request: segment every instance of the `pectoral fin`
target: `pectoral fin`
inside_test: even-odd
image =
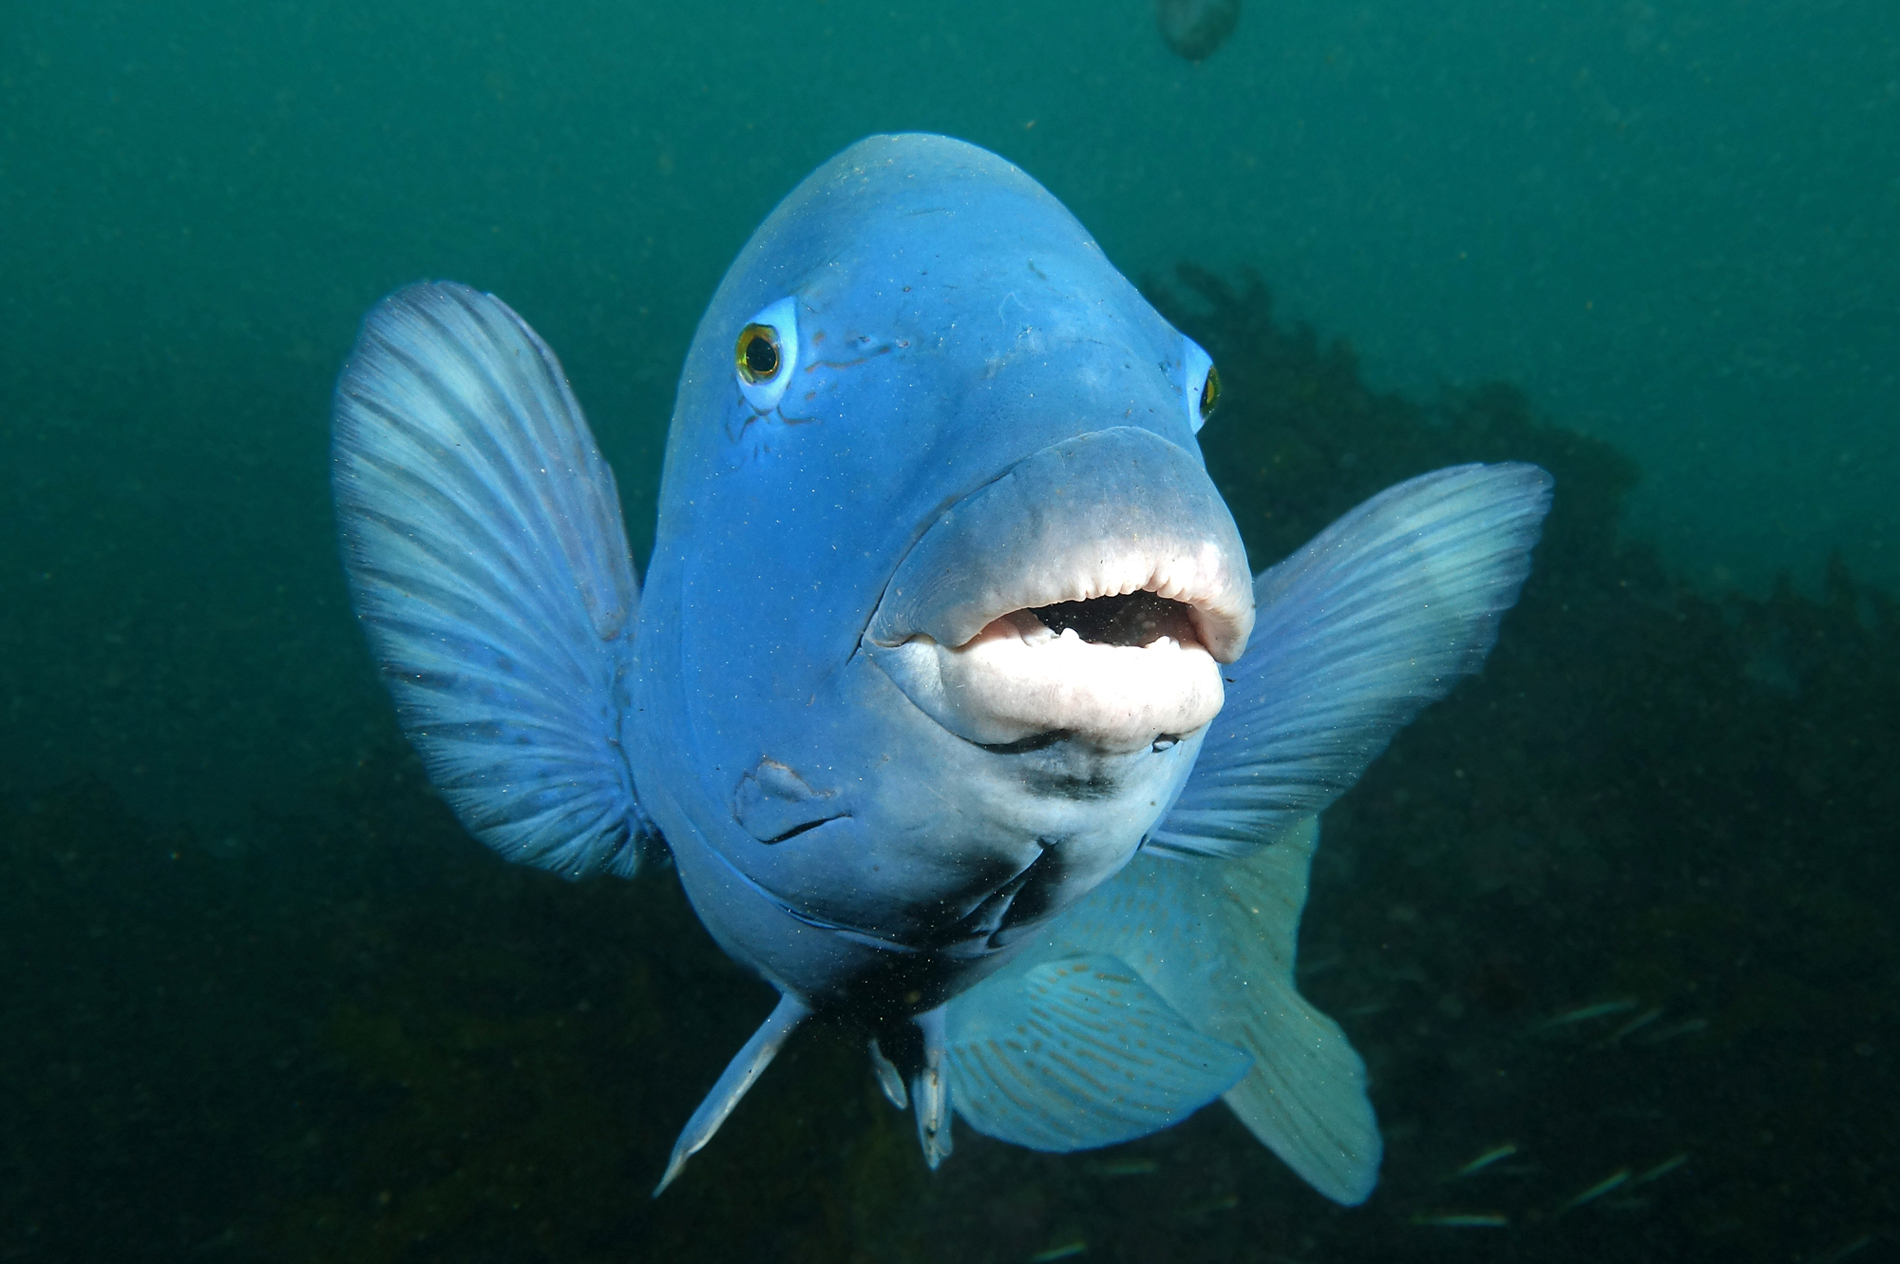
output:
[[[575,876],[603,870],[629,875],[656,837],[637,804],[623,744],[638,592],[613,477],[550,350],[506,304],[462,285],[426,282],[392,294],[369,315],[338,384],[333,419],[333,485],[345,561],[357,610],[397,705],[402,726],[446,800],[471,832],[506,857]]]
[[[1502,615],[1516,602],[1551,498],[1552,477],[1532,464],[1458,466],[1424,475],[1389,489],[1349,512],[1303,548],[1255,580],[1256,621],[1246,654],[1227,670],[1226,705],[1210,724],[1197,763],[1177,803],[1152,836],[1152,847],[1187,855],[1243,856],[1324,808],[1346,790],[1417,712],[1480,667],[1495,640]]]

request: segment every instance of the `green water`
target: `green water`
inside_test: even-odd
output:
[[[226,825],[315,766],[343,758],[372,699],[344,619],[328,534],[323,455],[327,388],[363,310],[382,292],[420,276],[452,276],[504,294],[561,353],[620,476],[637,548],[644,548],[673,378],[703,302],[748,232],[798,177],[872,130],[939,129],[999,150],[1064,198],[1130,276],[1192,262],[1260,269],[1286,309],[1354,339],[1373,380],[1415,387],[1506,378],[1561,423],[1613,439],[1645,469],[1632,520],[1697,577],[1762,587],[1784,567],[1811,582],[1830,550],[1876,581],[1900,580],[1889,488],[1900,463],[1900,27],[1881,3],[1730,3],[1251,5],[1229,46],[1198,67],[1168,53],[1141,2],[1015,6],[577,4],[303,5],[246,3],[18,5],[0,24],[0,430],[7,450],[0,601],[11,612],[0,647],[0,711],[29,736],[0,785],[93,769],[162,813]]]
[[[1890,1248],[1896,1200],[1891,833],[1896,585],[1900,586],[1900,22],[1882,1],[1248,4],[1233,41],[1198,67],[1167,51],[1142,0],[1026,5],[291,4],[15,3],[0,16],[0,942],[16,969],[5,996],[7,1114],[0,1117],[0,1258],[1019,1258],[1076,1240],[1100,1258],[1365,1258],[1481,1252],[1529,1258],[1822,1258],[1869,1235],[1868,1259]],[[619,477],[636,551],[645,554],[673,380],[701,307],[748,232],[805,171],[864,133],[943,130],[997,150],[1041,180],[1220,358],[1230,392],[1208,453],[1261,566],[1378,485],[1452,459],[1528,456],[1557,470],[1560,519],[1488,681],[1439,709],[1330,817],[1305,954],[1334,966],[1310,985],[1368,1052],[1392,1143],[1385,1188],[1360,1212],[1327,1209],[1215,1111],[1140,1148],[1135,1177],[968,1140],[932,1183],[903,1124],[870,1103],[858,1052],[818,1042],[739,1118],[658,1211],[642,1201],[680,1119],[757,1018],[758,995],[705,944],[667,880],[574,889],[489,862],[420,790],[347,609],[327,505],[327,393],[364,309],[406,280],[450,276],[502,294],[558,349]],[[1661,1044],[1596,1047],[1616,1026],[1525,1037],[1547,1015],[1606,996],[1666,1010],[1645,1032],[1704,1023]],[[1524,1149],[1504,1185],[1441,1195],[1438,1176],[1504,1139]],[[1685,1151],[1688,1165],[1598,1206],[1555,1212],[1598,1178]],[[1172,278],[1183,260],[1272,291],[1215,301]],[[1427,1229],[1410,1218],[1447,1208],[1510,1213],[1505,1230]]]

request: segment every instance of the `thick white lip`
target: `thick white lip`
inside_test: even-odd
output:
[[[1008,745],[1044,734],[1065,733],[1109,750],[1128,750],[1193,733],[1213,718],[1224,700],[1219,665],[1242,654],[1253,622],[1252,586],[1233,521],[1196,458],[1143,429],[1120,428],[1079,437],[1040,451],[950,509],[921,537],[899,568],[866,633],[872,656],[915,703],[953,733],[984,745]],[[1190,625],[1141,645],[1099,644],[1049,630],[1032,612],[1040,607],[1145,591],[1184,604]]]
[[[894,644],[920,633],[956,648],[971,644],[997,620],[1019,611],[1145,591],[1187,605],[1198,643],[1221,662],[1235,661],[1245,647],[1253,616],[1250,584],[1235,581],[1220,541],[1201,538],[1142,537],[1138,532],[1130,538],[1079,538],[1063,548],[1042,541],[993,567],[960,576],[942,586],[959,590],[910,629],[894,620],[872,627],[879,644]]]
[[[1106,751],[1130,751],[1196,732],[1217,714],[1225,701],[1219,667],[1203,645],[1163,637],[1143,647],[1087,643],[1070,630],[1057,635],[1026,611],[997,619],[963,647],[946,647],[923,635],[874,654],[878,663],[920,708],[952,732],[978,744],[1007,746],[1050,733],[1070,734]]]

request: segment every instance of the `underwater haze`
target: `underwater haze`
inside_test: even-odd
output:
[[[64,1],[0,14],[0,946],[10,964],[0,1021],[0,1259],[436,1260],[1871,1259],[1892,1252],[1900,1216],[1894,744],[1900,733],[1900,233],[1900,22],[1884,0],[1244,3],[1237,28],[1198,62],[1170,48],[1148,0],[1022,4],[289,3]],[[330,500],[330,392],[365,311],[400,284],[449,277],[500,295],[555,347],[617,477],[635,555],[645,567],[675,382],[702,310],[750,232],[805,173],[867,133],[941,131],[996,151],[1044,184],[1220,368],[1227,396],[1201,441],[1257,571],[1380,487],[1456,461],[1537,461],[1556,476],[1556,510],[1487,672],[1429,711],[1324,819],[1299,979],[1365,1053],[1388,1150],[1380,1188],[1363,1208],[1338,1209],[1302,1186],[1222,1111],[1102,1153],[1042,1156],[968,1135],[936,1174],[838,1033],[793,1046],[664,1201],[648,1199],[681,1122],[771,1003],[701,932],[670,873],[575,884],[502,865],[457,827],[405,745],[348,602]]]
[[[1784,569],[1811,588],[1831,552],[1873,580],[1898,580],[1890,484],[1900,470],[1900,32],[1884,4],[1251,5],[1228,45],[1197,66],[1169,52],[1143,3],[956,7],[794,2],[787,6],[527,5],[66,4],[15,8],[0,44],[0,397],[10,512],[0,596],[27,616],[7,629],[10,716],[32,736],[8,781],[89,768],[131,787],[150,811],[215,820],[223,804],[279,794],[299,766],[335,758],[371,699],[340,608],[323,463],[328,390],[362,313],[378,295],[423,276],[452,277],[504,295],[559,351],[620,475],[637,553],[644,555],[662,434],[682,353],[715,282],[752,228],[805,171],[871,131],[940,130],[995,150],[1045,183],[1133,278],[1185,261],[1266,276],[1285,310],[1353,340],[1374,382],[1415,387],[1513,380],[1554,421],[1615,441],[1644,468],[1630,520],[1694,578],[1764,589]]]

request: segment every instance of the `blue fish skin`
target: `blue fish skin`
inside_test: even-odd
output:
[[[639,704],[655,726],[632,751],[639,798],[665,834],[697,912],[726,949],[785,989],[878,1026],[933,1007],[990,966],[1000,946],[973,911],[1032,864],[1044,915],[1116,872],[1165,810],[1191,766],[1195,743],[1110,754],[1076,742],[1005,755],[964,742],[910,704],[866,650],[867,626],[908,551],[939,514],[1048,446],[1115,427],[1140,431],[1158,458],[1179,457],[1206,491],[1195,528],[1245,573],[1237,532],[1204,473],[1183,398],[1184,340],[1111,265],[1078,222],[1035,182],[996,156],[941,137],[901,136],[862,141],[809,177],[757,231],[714,296],[688,357],[670,433],[655,550],[641,600]],[[843,813],[794,838],[765,847],[734,819],[734,785],[766,759],[785,764]],[[761,415],[734,385],[734,338],[756,311],[794,295],[801,360],[779,407]],[[1107,470],[1087,492],[1110,505],[1127,497]]]
[[[1297,994],[1291,966],[1319,815],[1415,713],[1479,667],[1523,581],[1551,493],[1548,474],[1527,465],[1465,466],[1424,475],[1374,497],[1256,579],[1194,438],[1219,392],[1208,355],[1154,312],[1055,198],[1002,158],[945,137],[906,134],[862,140],[808,177],[759,228],[718,287],[685,363],[669,435],[654,552],[644,586],[635,579],[613,480],[551,350],[501,300],[449,282],[411,285],[373,310],[338,383],[332,481],[352,595],[409,737],[463,824],[503,856],[574,876],[632,872],[664,846],[700,919],[724,951],[778,988],[783,999],[686,1123],[655,1195],[677,1177],[802,1023],[815,1014],[862,1030],[887,1098],[911,1108],[931,1167],[951,1152],[953,1113],[986,1134],[1041,1149],[1088,1149],[1156,1131],[1222,1096],[1250,1130],[1328,1198],[1361,1202],[1375,1185],[1382,1148],[1361,1062],[1339,1028]]]

